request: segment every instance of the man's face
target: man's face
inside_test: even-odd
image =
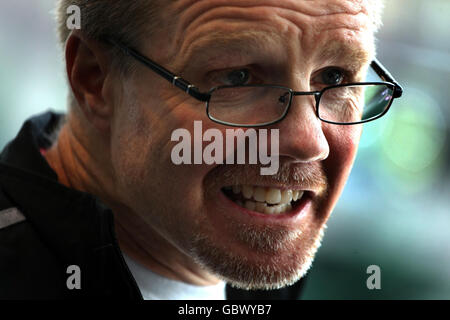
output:
[[[315,115],[315,106],[312,97],[295,96],[287,118],[267,129],[280,129],[279,158],[281,166],[277,175],[261,177],[259,165],[173,165],[171,158],[172,149],[176,143],[171,141],[171,133],[178,128],[187,128],[193,137],[194,120],[202,121],[204,131],[214,127],[225,133],[227,127],[211,122],[206,116],[204,103],[198,102],[146,68],[139,66],[138,73],[123,83],[123,94],[117,93],[118,100],[112,127],[112,159],[121,200],[138,213],[142,234],[156,244],[150,250],[159,260],[183,264],[195,274],[204,269],[238,286],[248,288],[276,288],[297,281],[308,269],[318,246],[327,220],[340,195],[354,160],[362,126],[341,126],[323,123]],[[333,84],[359,81],[368,65],[373,49],[373,36],[370,28],[371,20],[360,1],[302,1],[242,0],[236,1],[207,0],[201,1],[178,1],[171,3],[163,13],[165,21],[172,21],[168,29],[157,32],[141,50],[144,54],[193,83],[203,91],[219,85],[258,83],[278,84],[300,91],[314,91]],[[292,210],[279,215],[259,214],[243,207],[235,200],[243,196],[226,190],[228,186],[250,186],[254,193],[257,187],[299,191],[304,196],[292,204]]]

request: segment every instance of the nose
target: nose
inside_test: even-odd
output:
[[[317,118],[315,111],[315,100],[313,95],[299,95],[294,96],[288,114],[278,125],[280,132],[279,154],[289,158],[294,162],[311,162],[324,160],[328,157],[330,148],[322,128],[322,121]]]

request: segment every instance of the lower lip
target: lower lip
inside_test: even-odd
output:
[[[312,201],[309,195],[304,195],[301,200],[291,211],[283,213],[270,215],[271,214],[263,214],[258,212],[252,211],[240,206],[230,199],[221,191],[219,191],[219,200],[231,209],[227,211],[230,212],[230,215],[238,215],[237,219],[238,218],[243,219],[249,219],[255,222],[260,221],[265,224],[272,223],[276,224],[283,223],[287,223],[288,224],[296,222],[307,216],[308,211],[311,207]]]

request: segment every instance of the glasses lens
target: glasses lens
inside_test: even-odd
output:
[[[208,105],[208,113],[211,118],[220,122],[236,125],[260,125],[269,123],[281,119],[285,114],[291,98],[291,94],[289,88],[265,86],[237,86],[233,87],[220,87],[213,90]]]
[[[319,117],[323,120],[340,123],[350,123],[368,120],[372,119],[384,113],[389,106],[393,98],[394,88],[389,85],[381,84],[363,84],[361,85],[351,85],[326,89],[321,96],[319,104]]]

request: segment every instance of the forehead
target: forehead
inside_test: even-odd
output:
[[[214,0],[178,0],[171,3],[165,11],[165,19],[172,21],[171,36],[165,38],[171,43],[165,43],[169,47],[166,56],[193,53],[199,54],[208,48],[245,50],[248,45],[263,50],[267,48],[283,50],[283,45],[288,45],[293,50],[307,54],[320,50],[322,55],[337,53],[345,49],[351,54],[360,56],[365,49],[370,56],[374,21],[371,12],[371,0]],[[352,46],[358,53],[350,53]]]
[[[174,21],[174,17],[181,18],[184,27],[190,26],[194,20],[206,22],[214,11],[227,10],[227,19],[252,18],[259,20],[265,18],[270,18],[270,12],[275,16],[278,14],[294,22],[299,18],[320,20],[329,17],[339,18],[338,15],[355,16],[361,14],[372,18],[375,9],[379,0],[179,0],[168,3],[167,11]]]

